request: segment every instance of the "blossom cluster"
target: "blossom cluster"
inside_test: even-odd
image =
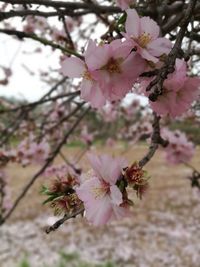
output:
[[[172,74],[171,73],[164,82],[162,95],[158,96],[158,100],[154,102],[150,101],[151,106],[153,110],[163,117],[168,115],[172,118],[180,116],[187,111],[190,107],[193,101],[199,97],[200,93],[200,79],[196,77],[187,77],[187,65],[184,60],[176,59],[175,70]],[[150,93],[145,91],[146,88],[149,84],[152,79],[147,79],[149,80],[143,81],[142,86],[144,91],[147,96]]]
[[[122,39],[115,39],[109,43],[101,42],[98,46],[95,41],[91,40],[89,42],[83,58],[72,57],[68,57],[61,63],[62,67],[61,70],[64,75],[73,78],[82,78],[80,89],[82,98],[88,102],[95,108],[101,108],[105,105],[107,101],[117,101],[122,99],[126,94],[132,90],[136,84],[140,83],[141,92],[148,96],[150,92],[146,92],[146,88],[154,78],[141,78],[140,76],[145,72],[159,67],[163,65],[163,57],[169,53],[172,47],[172,43],[167,39],[163,37],[159,37],[160,33],[160,29],[157,23],[149,17],[140,17],[135,9],[126,9],[127,17],[125,23],[125,31]],[[168,115],[172,117],[180,116],[189,109],[192,103],[199,95],[200,78],[187,77],[187,63],[183,60],[177,58],[174,72],[168,76],[164,82],[163,91],[155,102],[150,101],[151,108],[160,115],[164,116]]]
[[[140,18],[136,11],[133,9],[127,9],[127,17],[125,25],[126,32],[122,34],[124,35],[124,39],[116,39],[108,43],[101,42],[98,46],[95,41],[90,40],[84,55],[84,60],[76,57],[68,57],[63,61],[61,70],[64,75],[73,78],[82,78],[81,88],[81,97],[90,103],[92,107],[101,108],[107,101],[115,101],[120,100],[132,89],[133,85],[137,82],[139,77],[148,67],[148,61],[155,63],[159,62],[159,57],[165,54],[168,54],[172,46],[171,42],[167,39],[159,36],[160,29],[156,22],[148,17]]]
[[[48,195],[48,199],[44,203],[51,202],[51,206],[56,207],[56,213],[60,212],[71,213],[75,212],[82,204],[84,208],[86,217],[89,222],[96,226],[102,225],[114,220],[120,219],[131,215],[130,207],[133,205],[132,199],[131,201],[128,196],[127,186],[135,190],[137,196],[141,198],[148,187],[148,180],[147,173],[141,169],[137,163],[135,163],[127,168],[127,162],[122,158],[115,158],[105,155],[98,156],[92,153],[88,154],[88,159],[92,169],[78,177],[69,174],[64,177],[57,177],[50,188],[44,187],[42,191],[45,195]]]
[[[35,136],[31,133],[29,136],[19,143],[18,147],[16,149],[4,150],[0,151],[0,160],[1,164],[5,165],[9,162],[15,162],[19,163],[24,167],[32,163],[41,165],[48,158],[50,151],[50,147],[46,140],[43,139],[42,141],[38,142],[35,141]]]
[[[77,180],[76,176],[72,175],[68,172],[65,172],[64,176],[57,176],[55,180],[53,180],[51,185],[50,186],[50,187],[43,186],[41,192],[43,194],[48,196],[48,198],[42,203],[45,204],[50,203],[52,209],[53,208],[54,209],[54,213],[55,215],[59,215],[64,212],[69,214],[74,212],[77,208],[77,207],[81,205],[81,202],[76,193],[73,186],[77,185]]]
[[[165,151],[166,159],[169,163],[174,164],[186,163],[190,161],[193,156],[195,152],[195,147],[193,143],[187,139],[186,135],[178,130],[174,131],[170,131],[169,129],[164,128],[162,131],[162,137],[168,141],[168,145],[167,146],[164,150]]]
[[[32,135],[31,134],[28,138],[23,140],[18,146],[17,153],[16,158],[17,156],[17,161],[21,163],[24,167],[25,166],[31,163],[41,164],[43,162],[48,158],[50,150],[49,144],[44,140],[38,143],[35,141],[34,140],[34,136]]]

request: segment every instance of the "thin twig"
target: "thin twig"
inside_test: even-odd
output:
[[[65,221],[75,217],[78,215],[83,213],[84,212],[84,208],[82,207],[80,208],[76,211],[71,214],[65,214],[64,217],[57,221],[51,226],[47,227],[46,232],[48,234],[53,231],[57,230]]]
[[[14,35],[20,39],[21,40],[23,40],[25,38],[31,39],[39,42],[46,46],[49,46],[55,49],[58,49],[65,53],[69,54],[70,55],[74,55],[82,59],[84,57],[78,53],[77,52],[62,46],[51,41],[38,36],[36,34],[32,33],[26,33],[22,31],[13,30],[5,29],[0,29],[0,33],[3,33],[9,35]]]

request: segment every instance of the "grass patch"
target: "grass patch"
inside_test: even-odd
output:
[[[114,263],[110,262],[106,262],[97,264],[88,262],[81,260],[79,255],[76,253],[69,253],[61,252],[59,261],[56,264],[52,265],[48,265],[44,264],[43,267],[117,267]],[[18,267],[32,267],[27,257],[23,258],[17,266]]]

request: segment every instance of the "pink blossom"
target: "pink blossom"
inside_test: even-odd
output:
[[[194,154],[195,150],[194,144],[187,139],[186,135],[178,130],[177,130],[173,132],[165,128],[165,129],[162,130],[162,137],[168,141],[169,143],[167,147],[165,149],[166,155],[166,159],[169,163],[173,164],[177,164],[181,163],[188,162],[190,161]]]
[[[30,152],[31,150],[32,152],[34,156],[34,157],[33,161],[38,164],[40,164],[45,161],[48,157],[50,150],[49,144],[44,140],[43,140],[39,143],[33,143],[30,148]]]
[[[106,44],[98,46],[93,45],[93,49],[88,55],[87,61],[88,63],[94,71],[93,75],[98,82],[105,98],[111,101],[115,101],[120,100],[128,93],[139,76],[145,69],[146,65],[143,59],[138,55],[134,53],[130,53],[132,48],[128,42],[123,42],[120,40],[113,40],[110,44]],[[98,59],[101,58],[101,60]]]
[[[33,31],[37,30],[41,32],[45,32],[49,26],[47,21],[46,19],[42,17],[38,17],[36,18],[32,16],[28,16],[25,21],[26,23],[24,27],[24,31],[29,32],[35,32]]]
[[[56,28],[53,28],[52,31],[51,35],[52,39],[56,41],[57,42],[65,42],[67,38],[64,29],[60,30]]]
[[[125,10],[129,8],[129,6],[135,2],[134,0],[116,0],[116,2],[117,6],[118,6],[123,10]]]
[[[31,134],[19,144],[17,150],[17,161],[21,163],[24,167],[25,166],[31,163],[42,164],[48,157],[50,150],[49,144],[44,140],[38,143],[33,139],[35,139],[34,135]]]
[[[62,179],[66,178],[69,174],[74,175],[75,175],[75,173],[73,168],[66,164],[60,164],[58,165],[54,165],[47,168],[46,169],[43,175],[48,178],[51,177],[58,177],[56,178]]]
[[[61,70],[63,74],[73,78],[83,77],[81,85],[81,95],[83,99],[90,102],[92,106],[98,108],[103,106],[106,102],[106,100],[113,101],[122,99],[131,88],[133,84],[139,76],[144,70],[146,65],[143,59],[138,55],[134,53],[131,53],[131,45],[127,42],[123,42],[120,40],[115,40],[109,44],[104,44],[97,46],[96,43],[90,40],[85,55],[85,62],[78,58],[72,57],[66,59],[62,64]],[[133,68],[134,64],[137,68]]]
[[[129,9],[125,12],[127,12],[127,19],[125,25],[126,33],[123,35],[132,43],[132,47],[136,49],[139,54],[145,59],[152,62],[157,63],[159,59],[157,58],[164,54],[168,54],[172,46],[171,42],[168,39],[159,37],[160,29],[157,23],[149,17],[144,17],[140,18],[135,9]]]
[[[62,66],[61,70],[63,74],[71,78],[83,78],[82,81],[80,91],[81,89],[81,97],[86,101],[90,102],[92,107],[97,108],[99,108],[103,106],[106,102],[106,100],[99,86],[99,85],[92,75],[92,73],[87,67],[83,60],[80,59],[76,57],[70,57],[66,59],[62,62]]]
[[[181,115],[189,109],[193,101],[198,98],[199,92],[200,83],[200,79],[195,77],[186,77],[186,62],[177,58],[176,63],[176,71],[172,74],[164,81],[163,92],[158,98],[155,102],[150,102],[152,109],[160,115],[164,115],[164,116],[168,115],[173,118]],[[146,96],[149,94],[145,92]]]
[[[96,156],[89,153],[88,158],[93,169],[94,170],[88,173],[87,177],[81,177],[81,182],[80,186],[76,190],[78,196],[84,203],[86,214],[86,218],[93,224],[97,226],[102,225],[114,219],[118,219],[128,215],[129,209],[123,201],[123,197],[122,193],[119,189],[116,184],[122,172],[122,168],[125,167],[123,160],[119,158],[114,160],[112,157],[106,155],[100,156]]]

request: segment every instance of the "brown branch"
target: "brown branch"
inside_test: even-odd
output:
[[[65,47],[60,46],[60,45],[46,39],[40,37],[33,33],[28,33],[21,31],[5,29],[0,29],[0,33],[3,33],[9,35],[13,35],[22,40],[25,38],[31,39],[37,41],[46,46],[49,46],[55,49],[58,49],[65,53],[69,54],[70,55],[74,55],[80,58],[83,58],[83,56],[79,54],[75,51],[69,49]]]
[[[160,134],[160,116],[158,116],[155,112],[154,115],[154,120],[152,125],[153,127],[153,131],[151,139],[151,144],[147,153],[139,162],[139,165],[141,168],[149,162],[154,155],[156,151],[159,147],[159,144],[165,147],[168,145],[168,142],[162,139],[161,135]]]
[[[71,214],[65,214],[64,217],[57,221],[51,226],[50,226],[46,229],[46,233],[48,234],[53,231],[57,230],[65,221],[70,219],[73,218],[74,218],[78,215],[83,213],[84,212],[84,208],[82,207],[80,208],[76,211]]]
[[[39,5],[48,7],[52,7],[56,9],[61,9],[61,8],[75,11],[76,10],[80,10],[80,11],[84,10],[88,10],[91,13],[101,13],[101,14],[105,13],[109,14],[116,13],[122,13],[122,10],[118,7],[102,5],[88,3],[84,3],[60,1],[42,0],[2,0],[1,2],[20,5]]]
[[[57,12],[44,12],[36,10],[10,10],[12,11],[4,12],[0,12],[0,21],[1,21],[14,17],[22,17],[31,16],[29,15],[34,16],[38,16],[47,18],[50,17],[55,16],[59,16],[59,13]]]
[[[78,91],[74,92],[73,92],[59,95],[45,99],[40,100],[24,105],[19,106],[15,108],[9,109],[0,110],[0,114],[2,113],[15,112],[19,110],[30,111],[30,109],[32,109],[37,106],[48,102],[52,102],[56,100],[71,96],[77,96],[81,93]]]

